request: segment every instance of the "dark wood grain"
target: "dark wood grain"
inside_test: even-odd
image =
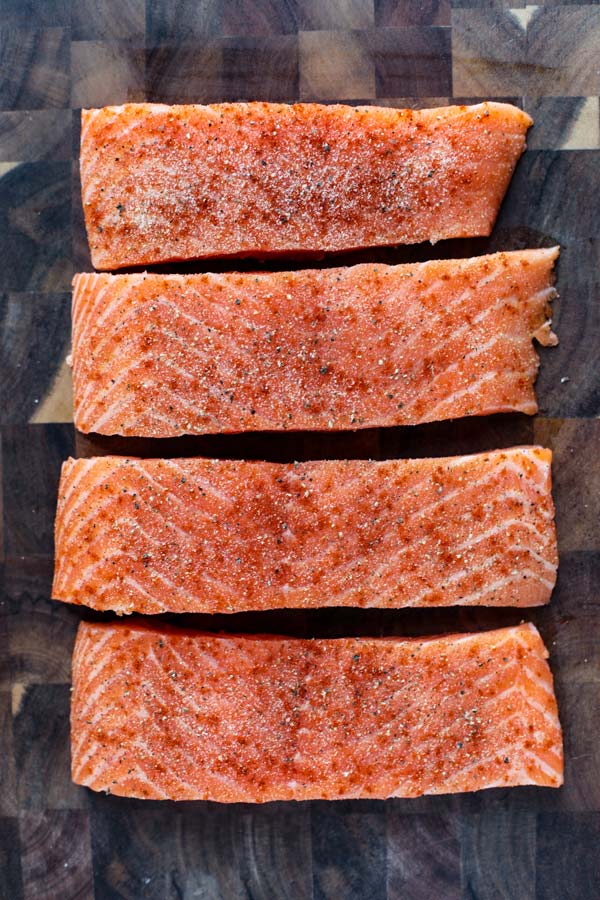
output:
[[[0,564],[0,588],[2,591],[2,599],[0,603],[0,690],[4,696],[10,697],[13,684],[12,670],[10,658],[7,603],[4,594],[4,564]],[[3,731],[3,742],[0,746],[3,753],[8,757],[13,755],[12,744],[12,732],[10,729]]]
[[[253,100],[260,92],[264,100],[279,101],[294,100],[298,98],[298,41],[296,35],[287,34],[279,36],[256,37],[252,36],[231,37],[223,40],[221,47],[222,55],[220,77],[221,100]]]
[[[24,897],[39,900],[55,900],[58,896],[73,900],[90,900],[94,896],[91,860],[89,818],[86,813],[72,810],[24,812],[19,820]]]
[[[600,838],[600,816],[597,812],[576,815],[562,814],[555,815],[540,814],[538,818],[536,852],[537,898],[560,898],[566,900],[586,900],[597,895],[600,882],[600,861],[598,857],[598,845]]]
[[[195,0],[155,0],[146,4],[146,40],[149,48],[165,42],[182,42],[195,43],[199,52],[206,37],[216,36],[220,33],[222,0],[206,0],[200,4]]]
[[[3,476],[4,522],[5,529],[4,546],[6,557],[39,556],[51,556],[53,551],[53,516],[56,503],[56,494],[61,463],[69,455],[72,444],[72,430],[71,426],[51,425],[46,427],[33,425],[21,427],[8,426],[2,430],[3,446]]]
[[[0,110],[0,162],[32,162],[41,160],[66,161],[71,159],[71,111],[67,109],[43,109],[39,110]]]
[[[502,206],[495,233],[512,233],[512,241],[523,245],[541,245],[551,238],[566,250],[579,241],[598,240],[600,225],[592,205],[580,202],[582,197],[595,196],[600,185],[600,150],[546,151],[530,150],[526,153],[517,169],[508,191],[507,200]],[[562,290],[562,278],[559,272],[559,285]]]
[[[331,30],[302,32],[299,39],[300,67],[300,98],[308,102],[317,98],[324,100],[345,100],[375,96],[375,73],[374,62],[363,33],[351,31],[341,33]]]
[[[145,49],[123,42],[89,41],[72,41],[71,46],[71,103],[76,107],[95,107],[127,102],[139,102],[145,99],[144,79],[145,57]],[[103,77],[98,79],[98,72],[103,72]]]
[[[564,7],[557,6],[546,8],[542,5],[534,14],[527,28],[528,62],[531,67],[529,77],[528,92],[535,96],[587,96],[600,94],[600,70],[597,64],[600,35],[600,6],[595,4]]]
[[[0,180],[0,257],[3,261],[0,271],[0,291],[28,291],[32,290],[53,291],[69,290],[72,273],[69,242],[71,196],[68,182],[69,162],[33,162],[14,165]]]
[[[70,227],[71,248],[71,261],[73,272],[92,271],[91,256],[84,223],[83,208],[81,202],[73,202],[71,208]],[[70,175],[72,197],[77,198],[81,196],[81,186],[79,166],[77,159],[72,159]],[[78,113],[75,128],[78,137],[80,124],[80,116]],[[77,157],[79,142],[77,136],[77,147],[74,152]]]
[[[13,696],[13,740],[16,763],[19,809],[24,810],[34,810],[75,809],[80,806],[87,806],[87,797],[72,784],[70,777],[69,722],[68,710],[69,688],[68,684],[31,684],[22,686]]]
[[[3,365],[2,379],[0,383],[0,424],[25,424],[41,410],[48,385],[53,383],[66,356],[70,342],[68,336],[70,324],[70,294],[40,293],[36,292],[20,293],[13,292],[0,294],[0,336]]]
[[[535,811],[510,809],[471,814],[462,814],[460,824],[463,897],[481,900],[509,900],[514,897],[524,900],[536,900],[536,870],[535,866],[537,817]]]
[[[600,145],[600,121],[598,97],[533,97],[524,99],[529,113],[537,123],[536,127],[528,138],[529,149],[597,149]]]
[[[20,898],[24,896],[21,869],[21,848],[19,834],[19,820],[15,817],[0,817],[0,896],[10,898]]]
[[[215,898],[276,897],[285,900],[308,900],[313,894],[313,867],[310,831],[310,808],[306,805],[293,805],[278,803],[262,807],[237,805],[233,816],[211,804],[207,805],[203,815],[198,816],[193,804],[182,812],[181,850],[184,861],[181,876],[184,896],[193,896],[195,891]]]
[[[381,803],[371,811],[345,813],[339,804],[315,804],[312,819],[312,837],[314,892],[315,900],[337,897],[368,897],[374,900],[381,900],[387,895],[385,812]]]
[[[92,802],[91,837],[94,865],[94,887],[103,898],[142,897],[152,900],[168,899],[182,896],[181,877],[181,864],[178,860],[178,836],[179,813],[170,805],[153,804],[143,808],[106,797],[93,797]]]
[[[146,28],[146,7],[145,0],[78,0],[71,5],[71,40],[76,41],[135,41],[144,44]]]
[[[476,96],[523,94],[534,96],[596,96],[600,90],[600,74],[596,64],[598,42],[600,38],[600,7],[596,4],[569,7],[557,4],[550,6],[529,6],[522,10],[461,8],[453,10],[451,19],[453,39],[453,75],[455,92]]]
[[[40,684],[45,685],[65,685],[70,677],[70,660],[63,647],[72,645],[78,624],[78,616],[73,608],[60,609],[48,600],[51,588],[52,567],[45,559],[29,561],[25,564],[17,560],[11,560],[6,563],[5,593],[8,610],[9,636],[8,645],[12,680],[20,685]]]
[[[600,661],[597,647],[600,630],[600,380],[598,376],[600,231],[596,200],[600,195],[599,4],[480,0],[173,0],[4,0],[0,12],[0,534],[0,898],[80,898],[146,900],[313,898],[416,900],[590,900],[600,894]],[[539,627],[550,651],[565,739],[566,783],[560,791],[525,788],[457,796],[363,802],[249,805],[147,803],[94,795],[70,784],[68,733],[70,656],[78,620],[103,616],[51,602],[54,505],[61,461],[70,454],[202,455],[287,461],[333,457],[378,458],[455,454],[536,441],[551,447],[561,566],[552,603],[543,609],[351,610],[278,611],[261,614],[183,617],[201,628],[311,636],[412,634],[497,627],[529,619]],[[279,434],[136,441],[75,435],[71,422],[68,309],[71,275],[91,268],[79,195],[78,155],[79,106],[132,101],[197,102],[245,99],[338,101],[419,107],[505,99],[525,108],[536,120],[491,238],[367,251],[300,263],[302,267],[344,265],[359,261],[405,262],[561,243],[554,318],[561,345],[542,350],[538,389],[540,416],[511,415],[351,434]],[[179,271],[227,271],[230,262],[172,266]],[[244,259],[238,269],[282,267]]]
[[[17,796],[17,781],[15,761],[15,750],[13,738],[13,723],[12,700],[11,695],[3,690],[0,694],[0,745],[3,751],[2,765],[0,769],[0,817],[13,817],[18,815],[19,806]]]
[[[446,900],[459,900],[461,895],[460,835],[457,817],[450,815],[403,815],[396,804],[387,804],[386,813],[387,863],[387,895],[390,900],[404,900],[407,896],[414,900],[429,900],[433,897],[442,897]]]
[[[69,61],[70,37],[68,29],[55,27],[40,28],[5,26],[0,25],[0,68],[2,75],[0,82],[0,109],[37,109],[69,106]]]
[[[456,93],[475,96],[506,96],[527,93],[529,71],[526,59],[526,33],[517,19],[504,9],[485,9],[461,8],[452,11],[453,67],[453,88]],[[481,51],[485,42],[486,46],[485,54]]]
[[[217,102],[220,98],[221,87],[220,78],[222,54],[220,45],[216,42],[207,41],[198,46],[191,44],[162,44],[146,50],[145,91],[147,99],[154,102],[179,103],[197,102],[202,103]]]
[[[4,499],[3,478],[0,477],[0,539],[1,543],[0,548],[0,589],[3,589],[4,575],[3,569],[4,555]],[[0,601],[0,637],[4,637],[4,633],[2,625],[5,612],[4,603]],[[0,429],[0,476],[2,475],[2,468],[3,456],[1,434],[1,426]],[[0,664],[2,660],[2,652],[5,646],[4,642],[0,642]]]
[[[374,61],[377,97],[395,97],[405,94],[413,94],[417,96],[438,96],[451,94],[451,70],[450,31],[444,28],[416,27],[408,27],[400,29],[385,28],[376,30],[369,35],[369,42]]]
[[[281,34],[294,34],[298,28],[298,17],[297,0],[267,0],[261,3],[257,3],[252,0],[230,0],[221,4],[220,30],[222,35],[227,36],[248,35],[270,37]]]
[[[560,343],[555,352],[548,352],[545,348],[541,353],[542,364],[537,384],[541,403],[541,410],[546,416],[597,417],[600,413],[600,385],[593,375],[597,367],[600,336],[600,304],[596,303],[600,292],[600,240],[577,237],[573,242],[566,237],[560,260],[560,297],[556,304],[556,327],[561,336]],[[600,156],[597,161],[600,166]]]
[[[306,805],[271,804],[262,808],[242,804],[221,808],[216,804],[129,803],[110,798],[94,797],[92,803],[92,842],[95,867],[95,887],[101,897],[143,897],[152,900],[199,896],[217,900],[227,897],[236,900],[251,897],[268,897],[297,900],[313,897],[312,853],[310,837],[310,808]]]
[[[331,0],[325,4],[319,0],[298,0],[298,30],[304,32],[310,31],[333,30],[344,32],[357,29],[368,29],[375,24],[375,13],[373,0]]]
[[[428,25],[445,26],[450,25],[451,4],[449,0],[406,0],[406,2],[398,2],[398,0],[375,0],[375,24],[380,27],[399,26],[415,26]]]
[[[538,419],[534,425],[534,440],[552,448],[555,455],[553,470],[553,494],[557,510],[556,517],[560,552],[575,550],[600,550],[600,532],[597,526],[600,510],[600,458],[597,452],[600,438],[600,421],[596,419],[571,419]]]
[[[50,3],[40,3],[35,0],[3,0],[0,10],[0,25],[25,25],[31,27],[56,27],[69,26],[71,17],[71,3],[67,0],[54,0]]]

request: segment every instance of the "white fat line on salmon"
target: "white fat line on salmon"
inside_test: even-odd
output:
[[[104,665],[98,667],[92,679],[88,677],[86,683],[86,700],[78,707],[77,712],[80,718],[85,720],[87,714],[115,682],[123,677],[123,671],[117,672],[101,681],[95,689],[90,692],[90,685],[97,680],[99,676],[99,672],[103,671],[109,661],[110,657],[105,657]],[[134,642],[135,638],[133,635],[123,646],[126,646]],[[78,685],[78,690],[81,691],[81,686]],[[76,683],[75,677],[73,682]]]
[[[102,584],[97,586],[95,592],[96,599],[101,601],[107,593],[113,599],[116,592],[121,602],[114,605],[110,604],[107,608],[116,608],[132,612],[137,607],[132,598],[134,592],[149,601],[157,613],[165,611],[165,605],[152,593],[144,587],[141,579],[127,575],[122,578],[122,589],[118,589],[113,576],[113,580],[104,580]],[[170,592],[180,596],[184,603],[184,609],[190,605],[191,596],[189,592],[167,577],[165,573],[153,569],[151,573],[144,570],[141,575],[150,582],[150,586],[154,587],[154,583],[158,582],[166,587]],[[86,568],[70,593],[79,589],[93,578],[97,570],[108,564],[113,560],[120,560],[127,557],[134,562],[140,561],[138,557],[128,552],[121,551],[108,555],[105,559],[97,561]],[[214,590],[223,590],[222,584],[216,579],[206,575],[205,579]]]
[[[122,385],[132,379],[132,373],[138,371],[143,372],[145,362],[152,359],[154,355],[152,350],[139,357],[111,382],[99,396],[96,385],[95,398],[85,406],[76,400],[78,421],[91,419],[93,426],[91,430],[98,431],[103,425],[114,420],[123,421],[127,404],[135,403],[135,392],[131,392],[133,397],[121,396],[108,407],[100,417],[96,411],[106,407],[109,397],[117,391]],[[179,408],[188,409],[196,420],[198,416],[198,406],[197,402],[186,400],[180,392],[172,390],[169,396],[174,407],[178,403]],[[171,360],[163,360],[164,367],[188,380],[193,381],[194,375]],[[156,387],[155,381],[142,382],[142,387]],[[172,422],[176,421],[176,417],[169,418],[165,417],[165,421]],[[153,411],[152,415],[160,415]],[[134,421],[138,418],[134,414]]]
[[[366,578],[366,584],[371,585],[376,589],[381,579],[392,580],[396,571],[400,559],[407,554],[416,552],[417,541],[400,548],[394,546],[395,533],[389,531],[381,543],[382,548],[388,545],[389,561],[382,564]],[[344,579],[345,573],[360,564],[359,560],[353,559],[342,565],[334,565],[331,574],[340,582]],[[527,552],[551,572],[556,573],[556,566],[551,563],[527,545],[518,545],[519,552]],[[333,541],[328,544],[321,553],[311,558],[313,568],[317,569],[330,552],[340,550],[337,542]],[[346,598],[361,590],[361,583],[351,586],[343,591],[328,595],[329,601],[334,600],[339,604],[340,599]],[[471,579],[473,572],[470,561],[465,561],[465,565],[461,566],[457,575],[457,580],[463,579],[467,582]],[[311,584],[298,584],[292,589],[294,593],[301,592],[305,593],[311,590]],[[440,584],[447,584],[447,579],[429,587],[426,593],[437,592],[440,588]],[[415,579],[403,575],[403,580],[409,582]],[[497,554],[495,558],[502,561],[504,554]],[[427,539],[422,539],[421,543],[427,546]],[[453,548],[451,552],[459,552],[458,548]],[[469,546],[478,542],[474,539]]]
[[[75,593],[84,586],[92,581],[96,572],[106,567],[110,571],[111,562],[127,558],[135,562],[139,561],[138,556],[126,551],[117,550],[90,564],[83,570],[73,586],[66,596],[70,598]],[[158,581],[164,583],[169,590],[183,597],[185,604],[189,603],[190,595],[182,588],[169,579],[165,574],[154,570],[147,574],[144,569],[144,575],[152,582]],[[139,581],[132,578],[128,575],[122,578],[122,583],[130,589],[134,589],[150,600],[155,607],[157,612],[163,612],[164,606],[152,593],[147,591]],[[104,579],[102,584],[96,586],[95,593],[96,600],[101,600],[107,592],[113,593],[116,587],[113,574],[112,579]],[[132,603],[123,603],[122,606],[135,607]]]
[[[102,331],[105,337],[94,346],[94,355],[98,354],[100,349],[107,341],[114,340],[114,334],[115,326],[121,323],[111,323],[111,328],[105,328],[106,323],[110,321],[114,309],[127,308],[129,300],[137,285],[132,284],[125,288],[112,302],[105,304],[102,299],[109,291],[111,286],[108,280],[94,298],[94,303],[88,305],[88,315],[82,320],[73,319],[73,354],[76,361],[81,348],[85,348],[89,341],[89,335],[93,332],[97,333]],[[139,317],[140,309],[134,304],[121,324],[125,325],[132,319]],[[82,305],[80,293],[76,287],[73,297],[73,310],[78,311]],[[118,352],[122,351],[121,344]]]
[[[84,683],[86,691],[91,683],[97,676],[98,672],[103,670],[105,666],[105,661],[99,669],[94,667],[104,647],[113,637],[109,629],[105,633],[98,637],[95,636],[93,640],[88,637],[85,643],[80,640],[76,642],[72,665],[73,677],[73,683],[79,678],[79,673],[84,663],[86,667],[86,674]]]
[[[125,382],[129,380],[133,371],[145,369],[144,362],[154,361],[156,354],[154,350],[150,350],[139,356],[132,355],[132,360],[122,372],[100,391],[96,382],[92,379],[81,395],[77,389],[78,385],[75,385],[77,410],[79,416],[90,416],[91,412],[106,405],[107,398]],[[190,371],[177,364],[174,360],[161,353],[164,358],[160,361],[165,368],[173,371],[188,380],[193,380],[194,376]],[[133,340],[130,336],[113,351],[113,355],[122,354],[124,350],[129,350]],[[146,374],[140,388],[156,387],[155,376],[153,372],[150,377]],[[103,369],[107,368],[111,360],[103,361]],[[124,405],[127,401],[127,396],[119,401]],[[173,396],[177,396],[177,392],[172,391]],[[87,401],[92,396],[92,402]],[[75,367],[75,374],[77,377],[77,371]]]
[[[141,320],[142,331],[139,335],[131,333],[124,341],[115,346],[113,329],[103,328],[103,338],[95,342],[88,337],[77,338],[75,354],[84,356],[86,350],[91,353],[89,345],[93,343],[93,357],[98,358],[106,345],[111,344],[111,352],[103,362],[106,367],[115,361],[120,362],[124,349],[134,349],[152,330],[147,320]],[[182,337],[164,324],[161,324],[160,332],[162,336],[181,346],[187,355],[191,355],[197,358],[204,364],[214,355],[214,348],[211,343],[210,349],[196,347],[193,341]],[[113,324],[113,328],[118,328],[128,334],[128,326],[133,322],[139,322],[143,307],[133,306],[123,316],[119,316]],[[176,319],[187,315],[173,303],[162,297],[158,297],[151,303],[152,311],[161,306],[173,314]],[[220,350],[229,347],[232,351],[233,357],[240,354],[240,348],[223,332],[215,332],[221,345]],[[172,355],[162,351],[159,357],[167,364]],[[203,335],[208,323],[197,320]],[[118,304],[122,306],[120,297],[109,307],[110,311]],[[90,389],[82,395],[82,403],[86,400]],[[102,317],[105,323],[107,318],[106,314]],[[84,347],[87,340],[88,348]],[[205,336],[202,341],[207,342]]]
[[[394,364],[399,365],[403,363],[404,354],[415,345],[422,342],[422,332],[424,323],[428,329],[439,330],[440,324],[447,318],[447,314],[455,307],[472,307],[475,302],[482,302],[471,296],[471,291],[467,290],[458,298],[445,304],[435,311],[425,309],[415,302],[414,315],[406,315],[404,320],[405,330],[402,336],[407,335],[407,340],[398,340],[392,359]],[[502,296],[491,305],[487,306],[469,322],[467,322],[451,331],[444,340],[427,347],[426,353],[430,356],[448,345],[449,340],[455,345],[464,334],[473,335],[473,325],[481,324],[493,313],[507,306],[506,298]],[[418,357],[421,358],[423,352],[419,352]],[[426,316],[426,323],[421,322]]]
[[[91,504],[89,495],[86,491],[86,499],[81,501],[90,507],[90,512],[67,531],[65,525],[61,524],[57,534],[57,566],[60,570],[67,566],[73,571],[76,567],[75,559],[82,553],[87,556],[91,546],[99,541],[103,543],[108,535],[105,528],[96,531],[95,540],[88,542],[82,547],[78,547],[77,540],[79,533],[87,527],[92,521],[96,521],[102,513],[106,513],[108,507],[118,504],[114,495],[103,497],[101,501]],[[164,545],[140,526],[139,517],[134,518],[133,514],[122,513],[111,521],[110,530],[117,532],[116,539],[120,529],[122,534],[126,527],[129,534],[141,535],[153,546],[163,549]],[[194,545],[195,535],[182,529],[169,518],[167,531],[176,531],[186,543]],[[206,521],[210,521],[210,515],[199,512]],[[167,522],[165,517],[161,516],[162,522]]]
[[[422,421],[435,421],[440,414],[445,415],[444,409],[453,412],[452,418],[460,417],[460,412],[451,408],[456,405],[458,400],[467,397],[475,392],[483,385],[492,381],[499,382],[511,378],[521,381],[526,373],[513,369],[502,372],[488,372],[475,381],[471,382],[466,388],[454,391],[448,396],[443,398],[427,411],[426,417]],[[498,411],[496,403],[488,409],[477,407],[479,415],[491,414]],[[530,404],[533,412],[537,411],[537,403],[533,400]],[[506,407],[506,411],[512,411],[516,409],[513,403]]]
[[[176,471],[178,475],[189,478],[195,488],[201,487],[205,493],[217,500],[221,501],[229,508],[234,508],[237,501],[237,499],[217,488],[212,484],[207,477],[202,477],[199,472],[192,467],[184,467],[176,459],[165,459],[161,461],[167,468],[172,468]]]
[[[459,600],[453,605],[470,605],[472,601],[476,601],[476,605],[490,605],[482,603],[482,598],[490,594],[496,593],[502,588],[526,578],[543,585],[549,591],[553,589],[554,585],[554,581],[549,581],[545,579],[538,574],[528,569],[520,569],[519,571],[500,579],[469,594],[461,596]],[[407,606],[414,606],[418,604],[423,597],[427,595],[430,591],[426,591],[411,600]],[[469,571],[471,576],[490,566],[485,564]]]
[[[517,748],[512,743],[496,751],[492,751],[486,756],[463,767],[456,773],[447,773],[446,779],[439,785],[424,791],[424,795],[432,795],[461,792],[465,790],[465,779],[467,775],[477,769],[481,770],[484,774],[481,780],[480,789],[495,786],[506,787],[508,782],[503,779],[499,779],[495,781],[488,781],[490,776],[485,771],[485,767],[499,759],[517,756],[520,761],[522,757],[538,759],[532,754],[528,757],[525,751]],[[518,769],[513,766],[507,766],[506,773],[509,778],[508,784],[515,782],[519,784],[536,783],[527,772],[523,778],[523,768]]]
[[[521,347],[528,346],[519,338],[515,339],[505,334],[495,335],[487,341],[462,355],[460,359],[448,365],[434,376],[422,380],[421,385],[405,403],[405,408],[411,409],[426,395],[432,392],[435,386],[440,380],[445,378],[452,372],[457,372],[467,363],[483,355],[494,346],[499,345],[503,349],[510,345]],[[467,366],[467,372],[461,373],[463,377],[470,374]],[[501,365],[506,365],[506,361],[501,361]],[[499,372],[494,372],[492,376],[497,376]],[[458,396],[456,392],[451,397]]]
[[[536,535],[540,540],[541,546],[547,546],[551,544],[552,535],[549,533],[542,533],[530,522],[514,518],[510,518],[462,543],[452,548],[454,552],[458,553],[471,548],[476,545],[490,538],[503,533],[511,527],[525,530]],[[538,559],[546,564],[548,560],[540,556]],[[518,499],[521,500],[521,496],[517,495]],[[523,546],[528,549],[528,544]],[[534,552],[529,546],[530,552]],[[502,501],[502,497],[498,499]],[[520,544],[516,545],[520,548]]]
[[[552,673],[545,667],[545,677],[543,677],[538,673],[526,666],[524,666],[524,670],[530,680],[551,697],[554,697]]]
[[[91,457],[90,459],[73,460],[71,465],[68,461],[63,464],[59,489],[58,507],[61,522],[70,521],[73,514],[73,510],[78,508],[81,502],[85,502],[86,493],[77,490],[81,482],[94,467],[96,461]]]

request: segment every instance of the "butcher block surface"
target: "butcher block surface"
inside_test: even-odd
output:
[[[172,3],[160,1],[8,3],[0,15],[2,55],[8,73],[0,85],[0,290],[2,364],[0,370],[1,494],[0,591],[0,897],[20,898],[243,898],[443,900],[590,900],[600,879],[600,660],[597,643],[600,626],[600,393],[598,379],[600,237],[597,210],[600,187],[599,93],[600,6],[590,3],[500,4],[442,0],[396,3],[385,0]],[[498,788],[473,794],[406,799],[221,806],[207,802],[136,801],[95,793],[71,783],[69,748],[70,658],[79,621],[111,618],[50,600],[53,564],[53,528],[61,463],[70,456],[204,457],[288,462],[324,459],[393,459],[456,455],[534,443],[553,450],[552,472],[560,561],[558,582],[549,605],[535,609],[297,610],[196,618],[186,623],[210,631],[282,634],[299,637],[403,636],[478,631],[533,621],[547,645],[564,735],[565,787]],[[518,105],[535,120],[490,237],[360,252],[323,259],[317,266],[410,262],[561,245],[552,320],[560,345],[540,350],[537,415],[507,414],[440,424],[334,434],[290,433],[150,440],[75,436],[69,375],[71,282],[75,272],[93,272],[83,222],[78,171],[80,109],[134,102],[213,103],[239,100],[298,101],[419,108],[498,100]],[[182,273],[231,271],[231,261],[179,266]],[[280,260],[264,264],[248,258],[235,266],[241,271],[282,269]]]

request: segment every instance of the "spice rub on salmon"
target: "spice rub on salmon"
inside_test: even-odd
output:
[[[74,278],[73,311],[73,361],[75,424],[83,432],[153,437],[225,432],[348,429],[411,424],[508,411],[537,412],[534,384],[539,362],[531,339],[550,345],[557,342],[550,328],[548,302],[554,295],[552,270],[559,248],[502,253],[462,260],[445,260],[396,266],[366,264],[347,268],[268,273],[180,275],[136,274],[127,275],[81,274]]]
[[[136,459],[110,456],[65,461],[60,482],[56,527],[55,599],[121,613],[232,612],[290,607],[350,606],[381,607],[476,605],[527,607],[547,603],[556,579],[557,553],[551,492],[550,451],[539,447],[524,447],[467,456],[378,462],[345,460],[288,464],[200,459]]]
[[[532,121],[526,113],[508,104],[490,103],[423,110],[253,102],[178,106],[138,104],[83,110],[80,155],[83,208],[94,267],[104,270],[178,260],[233,256],[319,253],[489,234],[517,161],[525,147],[525,135]]]
[[[478,633],[414,639],[386,638],[298,639],[268,636],[217,635],[144,624],[81,622],[74,651],[71,731],[73,780],[92,789],[136,798],[233,802],[290,800],[410,797],[530,784],[557,788],[563,781],[562,738],[547,651],[533,624]]]

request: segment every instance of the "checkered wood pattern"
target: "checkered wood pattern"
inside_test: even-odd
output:
[[[0,456],[0,897],[9,900],[240,898],[439,900],[587,900],[600,894],[600,451],[598,340],[600,336],[600,65],[600,6],[596,3],[447,0],[5,0],[0,5]],[[202,454],[287,460],[334,456],[379,458],[467,452],[535,441],[552,447],[561,562],[559,582],[550,606],[531,615],[549,645],[565,736],[567,785],[561,790],[516,789],[408,801],[241,805],[146,803],[96,795],[71,785],[69,774],[69,672],[71,647],[81,612],[50,601],[55,496],[60,465],[65,456],[117,452],[145,455]],[[536,124],[491,238],[355,254],[342,259],[402,261],[562,243],[555,320],[561,344],[543,351],[538,388],[541,411],[534,419],[510,415],[414,428],[327,435],[232,436],[149,442],[74,435],[68,369],[70,282],[74,271],[90,269],[78,191],[77,148],[80,107],[133,101],[200,102],[253,98],[428,106],[481,98],[513,100],[535,116]],[[311,635],[406,634],[489,627],[520,621],[518,610],[323,610],[195,619],[205,627]]]

